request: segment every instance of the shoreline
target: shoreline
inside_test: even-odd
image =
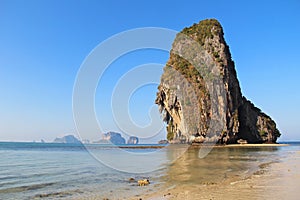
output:
[[[208,143],[206,144],[201,143],[199,144],[177,144],[159,145],[142,145],[144,144],[138,145],[119,146],[112,146],[112,148],[123,148],[142,149],[148,149],[146,148],[153,149],[153,148],[156,149],[164,148],[172,146],[181,145],[188,145],[191,147],[200,147],[198,148],[206,147],[221,148],[240,147],[277,147],[286,146],[290,146],[290,144],[229,144],[225,145],[213,144]],[[110,147],[109,145],[108,147]]]
[[[224,146],[227,147],[275,147],[286,146],[290,146],[290,144],[281,144],[277,143],[279,144],[229,144]]]
[[[258,170],[252,172],[249,176],[242,178],[231,178],[223,182],[213,183],[186,184],[174,185],[167,183],[161,185],[160,190],[155,192],[146,194],[142,196],[131,198],[131,200],[141,199],[144,200],[176,200],[187,199],[185,200],[194,199],[223,199],[227,200],[236,199],[293,199],[298,200],[300,184],[300,173],[299,169],[300,165],[300,151],[299,148],[290,152],[286,157],[282,157],[278,160],[274,160],[262,163],[258,163]],[[234,145],[233,147],[239,147],[245,145]],[[257,145],[246,145],[252,147]],[[283,147],[287,145],[279,145]]]
[[[290,146],[290,144],[228,144],[224,145],[209,143],[196,143],[192,144],[169,144],[165,145],[157,144],[147,144],[127,145],[102,145],[98,147],[114,148],[118,148],[141,149],[157,149],[164,148],[181,145],[188,145],[191,147],[208,147],[219,148],[238,147],[275,147],[286,146]],[[97,147],[97,145],[92,145],[90,146],[86,146],[89,147]]]
[[[30,148],[34,147],[38,147],[40,148],[44,146],[45,145],[49,145],[46,147],[63,147],[67,146],[76,147],[95,148],[96,147],[113,148],[134,149],[161,149],[166,147],[170,147],[181,146],[187,145],[191,147],[209,147],[218,148],[239,147],[273,147],[288,146],[291,144],[287,143],[273,143],[269,144],[265,143],[261,144],[226,144],[204,143],[180,143],[158,144],[127,144],[121,145],[115,144],[93,143],[86,144],[82,143],[53,143],[25,142],[1,142],[0,140],[0,144],[2,143],[6,144],[13,143],[21,143],[28,144]]]

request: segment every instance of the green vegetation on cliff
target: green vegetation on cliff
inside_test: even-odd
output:
[[[205,41],[207,38],[212,39],[215,37],[213,36],[220,34],[220,33],[223,34],[223,32],[221,24],[215,19],[208,19],[206,20],[201,21],[197,24],[193,24],[193,26],[185,28],[182,31],[182,33],[192,36],[193,38],[195,37],[198,42],[202,45],[204,45]]]
[[[224,39],[223,29],[220,23],[215,19],[207,19],[182,30],[177,36],[173,44],[169,59],[165,67],[158,90],[156,102],[159,106],[161,112],[165,113],[164,121],[167,123],[167,139],[170,141],[177,141],[181,142],[184,140],[189,142],[196,138],[197,141],[204,141],[224,143],[235,143],[240,139],[246,140],[250,143],[276,142],[277,138],[281,135],[279,131],[276,127],[276,123],[267,115],[254,105],[242,95],[234,64],[232,60],[229,48]],[[222,119],[222,123],[219,127],[217,132],[208,133],[210,126],[214,126],[211,121],[215,122]]]

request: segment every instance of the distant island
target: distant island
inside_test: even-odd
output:
[[[168,140],[162,140],[158,141],[158,144],[168,144],[169,143]]]
[[[71,135],[67,135],[65,136],[64,136],[60,138],[55,138],[53,142],[54,143],[68,143],[77,144],[81,144],[81,141],[76,138],[75,136]]]
[[[138,144],[139,142],[139,138],[135,136],[130,136],[127,142],[127,144]]]
[[[87,139],[82,139],[82,142],[73,135],[67,135],[62,137],[58,137],[53,140],[53,143],[60,143],[79,144],[111,144],[122,145],[126,144],[133,145],[139,144],[139,138],[135,136],[130,136],[126,142],[125,138],[124,137],[123,138],[121,133],[111,131],[103,134],[101,140],[91,141]],[[42,138],[41,143],[45,143],[45,142]]]
[[[244,143],[276,143],[277,139],[281,134],[277,128],[275,122],[268,115],[264,113],[246,98],[242,94],[236,71],[234,62],[231,57],[229,47],[225,42],[223,29],[220,23],[214,19],[207,19],[184,29],[177,35],[173,44],[169,59],[166,64],[157,93],[157,97],[155,102],[164,116],[164,120],[167,124],[167,138],[170,143],[195,143],[210,142],[222,144],[235,144],[239,142]],[[218,129],[218,132],[208,132],[212,128]]]
[[[105,133],[103,134],[102,139],[101,139],[97,141],[93,142],[94,143],[109,144],[109,143],[116,144],[126,144],[125,140],[121,135],[120,133],[114,132],[110,131],[112,132]]]
[[[102,137],[103,138],[97,141],[92,142],[94,143],[107,144],[114,144],[118,145],[131,144],[138,144],[139,142],[139,138],[135,136],[130,136],[126,144],[126,141],[124,137],[123,138],[121,133],[120,133],[109,131],[111,132],[104,133]]]

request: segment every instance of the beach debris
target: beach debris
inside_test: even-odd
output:
[[[212,182],[202,182],[203,185],[216,185],[218,183]]]
[[[131,178],[128,179],[129,183],[131,183],[135,182],[135,179],[131,177]]]
[[[249,141],[242,139],[237,140],[237,143],[240,144],[247,144],[248,142]]]
[[[142,180],[138,180],[138,186],[145,186],[150,184],[150,183],[149,179],[140,179]]]
[[[169,193],[165,194],[164,193],[164,197],[171,195],[170,191]]]

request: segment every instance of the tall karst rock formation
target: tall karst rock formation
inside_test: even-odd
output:
[[[247,140],[248,143],[274,143],[280,135],[275,123],[271,118],[254,105],[242,95],[233,60],[231,58],[229,48],[224,39],[223,29],[218,21],[214,19],[207,19],[182,30],[176,37],[171,50],[169,59],[165,66],[157,94],[156,103],[163,115],[163,119],[167,124],[167,139],[171,142],[215,142],[224,144],[236,143],[240,139]]]

